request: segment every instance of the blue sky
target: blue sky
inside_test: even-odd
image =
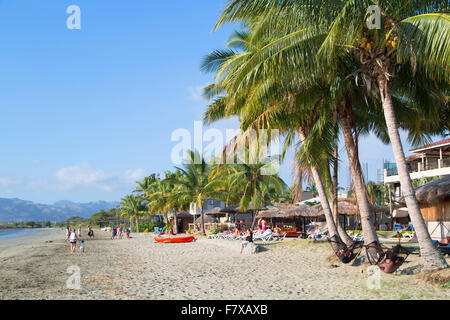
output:
[[[171,150],[176,143],[170,140],[174,129],[183,128],[193,131],[194,121],[200,120],[206,104],[200,94],[202,87],[211,81],[212,76],[199,72],[200,60],[211,50],[222,47],[235,26],[226,26],[213,34],[212,29],[226,0],[162,1],[51,0],[2,0],[0,4],[0,37],[3,47],[0,53],[1,108],[0,129],[0,197],[16,197],[28,200],[49,203],[64,199],[82,202],[100,200],[118,200],[133,188],[134,181],[152,172],[161,172],[172,168]],[[361,161],[369,163],[369,178],[374,179],[383,159],[393,159],[390,146],[382,146],[373,136],[361,140]],[[81,8],[81,30],[70,30],[66,27],[67,7],[74,4]],[[290,183],[290,160],[282,165],[281,176]],[[236,120],[218,122],[215,126],[221,129],[237,127]],[[343,158],[341,184],[347,186],[347,160]]]

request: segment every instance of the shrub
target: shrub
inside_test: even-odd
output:
[[[209,234],[218,234],[219,233],[219,229],[217,227],[213,227],[213,228],[209,230]]]

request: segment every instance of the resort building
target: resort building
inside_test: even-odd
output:
[[[411,180],[426,178],[438,177],[450,175],[450,138],[435,142],[428,145],[410,150],[410,152],[415,154],[406,158],[410,174]],[[399,176],[398,175],[396,163],[385,162],[384,165],[384,183],[389,185],[394,194],[394,200],[399,200],[402,195],[401,193]]]
[[[442,178],[447,181],[450,176],[450,138],[431,143],[432,144],[409,150],[414,154],[406,158],[411,179],[418,180],[425,178]],[[384,183],[389,186],[389,190],[392,200],[390,204],[391,212],[392,216],[396,222],[405,225],[410,221],[408,211],[402,200],[402,193],[396,163],[384,163]],[[435,202],[431,203],[427,203],[422,195],[421,201],[418,199],[421,207],[422,213],[427,224],[431,235],[433,239],[444,240],[447,236],[447,224],[450,219],[447,212],[450,208],[447,204],[440,204],[437,208]],[[426,185],[415,190],[427,190]],[[431,208],[434,213],[430,213]],[[448,200],[442,199],[444,202]]]
[[[211,210],[217,207],[221,208],[225,208],[225,202],[223,201],[208,197],[203,204],[203,208],[204,212],[210,211]],[[191,203],[189,213],[194,216],[197,216],[201,214],[201,211],[195,203]]]

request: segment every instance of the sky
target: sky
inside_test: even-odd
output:
[[[201,89],[213,80],[213,75],[200,72],[201,59],[212,50],[224,47],[230,33],[238,27],[230,24],[213,33],[214,26],[226,0],[125,1],[49,0],[0,0],[0,37],[3,47],[0,51],[0,109],[0,197],[17,198],[44,203],[52,203],[61,200],[84,202],[101,200],[116,201],[134,189],[136,181],[153,172],[160,173],[173,168],[172,152],[177,143],[171,138],[175,130],[184,129],[193,134],[195,121],[201,121],[207,103],[201,95]],[[370,180],[376,180],[384,159],[393,160],[391,147],[382,145],[374,136],[360,139],[360,155],[362,163],[368,163]],[[65,11],[73,4],[80,8],[80,29],[68,29],[67,20],[72,14]],[[348,186],[348,167],[345,150],[342,145],[339,152],[342,156],[340,185]],[[291,182],[291,160],[294,154],[290,150],[279,174],[287,183]],[[238,127],[238,121],[232,118],[210,126],[222,130]],[[405,150],[411,149],[403,138]]]

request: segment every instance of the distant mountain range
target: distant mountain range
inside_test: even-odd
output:
[[[89,217],[93,214],[101,210],[108,210],[117,206],[120,202],[112,202],[100,201],[85,203],[77,203],[65,200],[56,202],[52,205],[42,204],[34,202],[17,199],[0,198],[0,222],[38,221],[43,221],[60,222],[74,216],[85,218]]]

